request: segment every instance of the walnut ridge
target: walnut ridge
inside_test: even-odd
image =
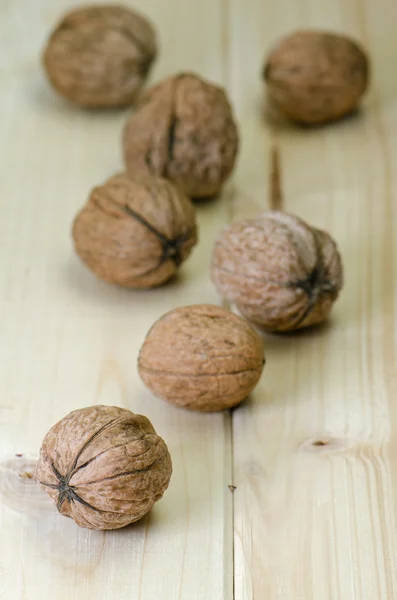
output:
[[[208,197],[217,194],[233,170],[238,148],[238,135],[231,108],[224,90],[191,73],[183,73],[167,79],[147,91],[137,109],[127,121],[124,131],[124,156],[127,170],[134,172],[141,170],[168,178],[178,184],[187,195],[192,198]]]
[[[55,502],[60,513],[73,519],[79,526],[100,530],[121,528],[143,517],[162,496],[168,486],[172,471],[171,459],[166,444],[156,433],[147,417],[134,414],[130,410],[109,406],[93,406],[71,412],[52,427],[44,438],[36,471],[36,480]]]
[[[318,124],[336,120],[353,111],[357,106],[368,85],[369,73],[369,62],[363,50],[352,40],[345,36],[319,31],[298,31],[281,40],[268,56],[264,70],[264,76],[267,86],[269,100],[286,116],[295,121],[306,124]]]
[[[72,102],[85,107],[101,107],[129,105],[135,101],[145,81],[156,55],[156,38],[152,26],[144,17],[128,8],[117,5],[92,5],[75,10],[66,14],[50,36],[42,58],[49,81],[58,92]]]
[[[216,411],[232,407],[245,399],[258,382],[264,365],[264,352],[262,339],[245,320],[222,308],[212,305],[193,305],[174,309],[159,319],[150,330],[142,346],[138,361],[139,374],[146,385],[155,395],[181,407],[203,411]]]
[[[189,255],[197,240],[197,232],[195,220],[195,210],[190,200],[175,186],[170,182],[157,177],[150,177],[134,180],[123,174],[111,178],[101,186],[94,188],[85,207],[76,216],[73,227],[73,236],[76,251],[84,263],[100,278],[110,283],[132,288],[148,288],[160,285],[172,277],[180,265]]]
[[[288,331],[320,323],[327,318],[342,286],[342,262],[335,243],[328,233],[311,227],[299,218],[282,212],[271,211],[252,219],[236,222],[226,228],[215,242],[212,263],[212,279],[220,294],[236,306],[247,319],[269,331]]]

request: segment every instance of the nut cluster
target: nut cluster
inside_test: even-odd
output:
[[[281,40],[269,55],[264,68],[264,76],[267,86],[270,101],[285,115],[293,120],[306,124],[318,124],[338,119],[354,110],[367,87],[369,75],[369,62],[363,50],[352,40],[345,36],[318,31],[299,31]]]
[[[89,7],[78,9],[65,15],[51,35],[46,46],[43,59],[46,72],[51,83],[58,92],[72,102],[85,107],[100,107],[129,105],[134,102],[141,89],[156,55],[156,40],[154,31],[150,23],[141,15],[121,6],[113,5],[94,5]]]
[[[212,279],[218,290],[228,301],[236,305],[240,312],[251,321],[269,331],[287,331],[318,324],[327,318],[342,286],[342,266],[340,256],[335,243],[327,233],[311,227],[297,217],[282,212],[272,211],[253,219],[236,222],[225,229],[216,242],[213,254]]]
[[[132,173],[142,171],[168,178],[179,185],[186,195],[192,198],[208,197],[217,194],[233,169],[238,149],[238,135],[231,108],[224,90],[191,73],[184,73],[167,79],[154,87],[145,94],[138,108],[127,121],[124,132],[124,152],[126,168]]]
[[[220,234],[213,250],[211,273],[214,284],[223,297],[240,311],[242,317],[216,305],[200,304],[175,308],[158,319],[149,331],[139,353],[138,372],[146,387],[159,397],[176,406],[199,411],[215,411],[232,408],[244,400],[258,384],[265,363],[263,338],[249,322],[269,332],[287,332],[323,322],[328,316],[342,286],[342,264],[338,249],[330,235],[287,213],[273,210],[252,219],[233,223]],[[130,288],[153,288],[172,278],[197,242],[196,212],[191,200],[217,195],[234,168],[238,149],[238,134],[231,106],[224,90],[189,72],[173,75],[146,91],[125,126],[123,136],[125,170],[93,189],[87,202],[75,218],[73,228],[75,250],[85,265],[104,281]],[[103,530],[124,527],[145,515],[168,487],[173,467],[168,449],[147,418],[121,408],[109,406],[94,406],[74,411],[53,426],[43,440],[35,478],[55,502],[59,512],[83,527]],[[86,107],[124,106],[135,102],[157,53],[154,29],[144,17],[121,6],[104,5],[78,9],[66,15],[51,35],[44,53],[44,67],[53,86],[70,101]],[[263,70],[270,100],[288,117],[300,123],[319,124],[339,118],[355,109],[368,84],[368,59],[358,45],[347,37],[321,32],[302,31],[283,39],[270,55]],[[282,196],[276,184],[278,201]]]
[[[168,486],[172,471],[171,459],[166,444],[156,433],[149,420],[126,409],[108,406],[94,406],[74,411],[53,426],[44,438],[36,471],[36,479],[54,501],[60,514],[73,518],[78,525],[91,529],[116,529],[125,526],[143,517],[161,497]]]
[[[151,176],[136,180],[130,178],[124,173],[111,178],[101,186],[94,188],[85,207],[78,214],[73,225],[73,235],[76,251],[84,263],[99,277],[108,282],[131,288],[147,288],[160,285],[172,277],[182,262],[187,258],[197,241],[197,234],[194,209],[190,200],[184,196],[180,189],[167,180]]]

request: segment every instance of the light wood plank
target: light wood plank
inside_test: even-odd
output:
[[[179,410],[152,398],[139,381],[136,370],[137,352],[150,325],[165,311],[181,304],[217,301],[216,295],[209,281],[208,272],[212,240],[226,218],[228,198],[197,208],[202,241],[176,282],[149,292],[130,292],[99,283],[74,257],[70,237],[71,220],[86,198],[89,189],[120,168],[120,132],[125,113],[80,111],[59,100],[46,86],[37,57],[47,33],[62,11],[78,2],[46,0],[31,2],[19,0],[1,3],[1,95],[0,200],[1,204],[0,241],[0,597],[4,600],[55,598],[59,600],[126,599],[219,600],[231,597],[232,577],[230,478],[231,474],[230,424],[228,415],[200,415]],[[102,533],[79,529],[73,522],[59,516],[48,499],[29,478],[42,438],[50,426],[72,409],[96,403],[116,404],[147,415],[167,442],[173,458],[174,472],[170,489],[148,517],[124,531]],[[223,24],[221,1],[152,0],[132,3],[148,14],[158,26],[162,50],[151,80],[155,80],[180,69],[193,69],[221,83],[225,72],[222,36]]]
[[[345,287],[329,326],[311,332],[285,337],[266,336],[268,362],[261,383],[249,402],[234,413],[235,552],[236,600],[354,600],[395,599],[397,594],[396,552],[396,481],[395,454],[397,439],[396,370],[396,196],[397,108],[393,70],[397,47],[393,24],[397,15],[393,0],[345,2],[310,0],[290,1],[250,0],[246,3],[231,0],[231,87],[245,135],[244,149],[238,172],[234,217],[250,216],[267,206],[270,147],[275,141],[280,149],[286,209],[329,231],[339,243],[345,266]],[[278,37],[296,28],[309,26],[331,28],[353,34],[366,43],[374,62],[373,86],[362,115],[329,127],[307,130],[284,126],[259,128],[261,87],[259,74],[265,52]]]

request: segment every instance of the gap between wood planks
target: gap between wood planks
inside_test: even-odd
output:
[[[279,147],[276,141],[273,141],[270,158],[271,162],[270,169],[269,194],[269,204],[271,210],[280,211],[283,209],[283,195],[281,177],[281,160]]]
[[[227,435],[230,445],[230,466],[229,470],[230,476],[230,483],[228,486],[231,496],[230,502],[231,504],[231,520],[230,524],[231,528],[231,560],[232,574],[231,591],[233,600],[235,600],[235,508],[234,491],[237,489],[235,483],[234,446],[233,408],[228,410],[225,416],[226,422]],[[222,17],[221,26],[222,67],[222,78],[224,87],[230,92],[230,71],[231,67],[230,56],[230,32],[229,28],[230,8],[230,0],[221,0]],[[233,204],[231,202],[227,204],[227,224],[233,220]],[[222,304],[228,309],[231,308],[225,300]],[[227,568],[225,574],[227,575]]]
[[[271,150],[269,158],[270,162],[268,193],[268,204],[270,210],[283,210],[283,199],[280,150],[274,131],[271,128],[268,132],[272,139]],[[231,494],[231,529],[232,575],[232,598],[235,600],[236,594],[236,583],[235,578],[236,574],[235,561],[235,500],[234,493],[236,489],[235,472],[234,447],[235,440],[234,431],[234,412],[235,408],[231,408],[225,416],[226,420],[227,435],[230,442],[230,470],[229,468],[231,482],[228,486]],[[229,26],[230,18],[230,0],[221,0],[222,15],[221,30],[222,64],[222,78],[224,87],[229,91],[230,89],[230,75],[231,71],[230,52],[230,30]],[[234,216],[234,207],[231,201],[227,206],[227,223],[232,223]],[[224,300],[222,304],[226,308],[230,310],[231,308],[228,302]]]

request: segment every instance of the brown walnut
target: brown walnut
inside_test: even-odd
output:
[[[141,349],[138,362],[139,373],[146,386],[157,396],[178,406],[201,411],[216,411],[229,408],[239,403],[246,398],[258,382],[265,362],[262,338],[246,321],[227,310],[213,305],[193,305],[175,309],[161,317],[150,330]]]
[[[73,227],[73,235],[76,251],[84,263],[100,278],[110,283],[132,288],[147,288],[160,285],[172,277],[180,265],[189,255],[197,240],[197,233],[194,208],[190,200],[184,196],[180,189],[168,181],[157,177],[151,177],[133,180],[122,173],[111,178],[101,186],[94,188],[85,207],[76,216]]]
[[[74,519],[79,526],[100,530],[121,528],[143,517],[163,495],[168,486],[172,471],[171,459],[166,444],[156,433],[149,420],[126,409],[109,406],[93,406],[71,412],[52,427],[44,438],[36,471],[36,479],[54,501],[60,514]]]
[[[212,279],[221,295],[236,306],[246,318],[268,331],[287,331],[318,324],[327,318],[342,286],[342,268],[341,259],[335,243],[327,233],[311,227],[297,217],[281,212],[273,211],[249,220],[236,222],[226,228],[215,243],[212,264]]]
[[[238,146],[238,135],[231,108],[224,90],[193,74],[184,73],[165,80],[148,91],[143,98],[138,108],[127,121],[124,132],[124,152],[126,168],[130,171],[142,170],[168,178],[178,184],[190,198],[208,197],[217,194],[232,171],[236,158]]]
[[[288,118],[304,124],[320,124],[338,119],[353,111],[357,106],[368,85],[369,73],[369,62],[363,50],[352,40],[345,36],[318,31],[299,31],[281,40],[268,57],[264,70],[264,76],[267,86],[269,100]]]
[[[72,102],[85,107],[104,107],[129,105],[134,102],[141,89],[156,55],[156,37],[151,24],[141,15],[125,7],[116,5],[94,5],[78,9],[66,14],[50,36],[45,49],[43,59],[45,69],[50,82],[57,91]]]

